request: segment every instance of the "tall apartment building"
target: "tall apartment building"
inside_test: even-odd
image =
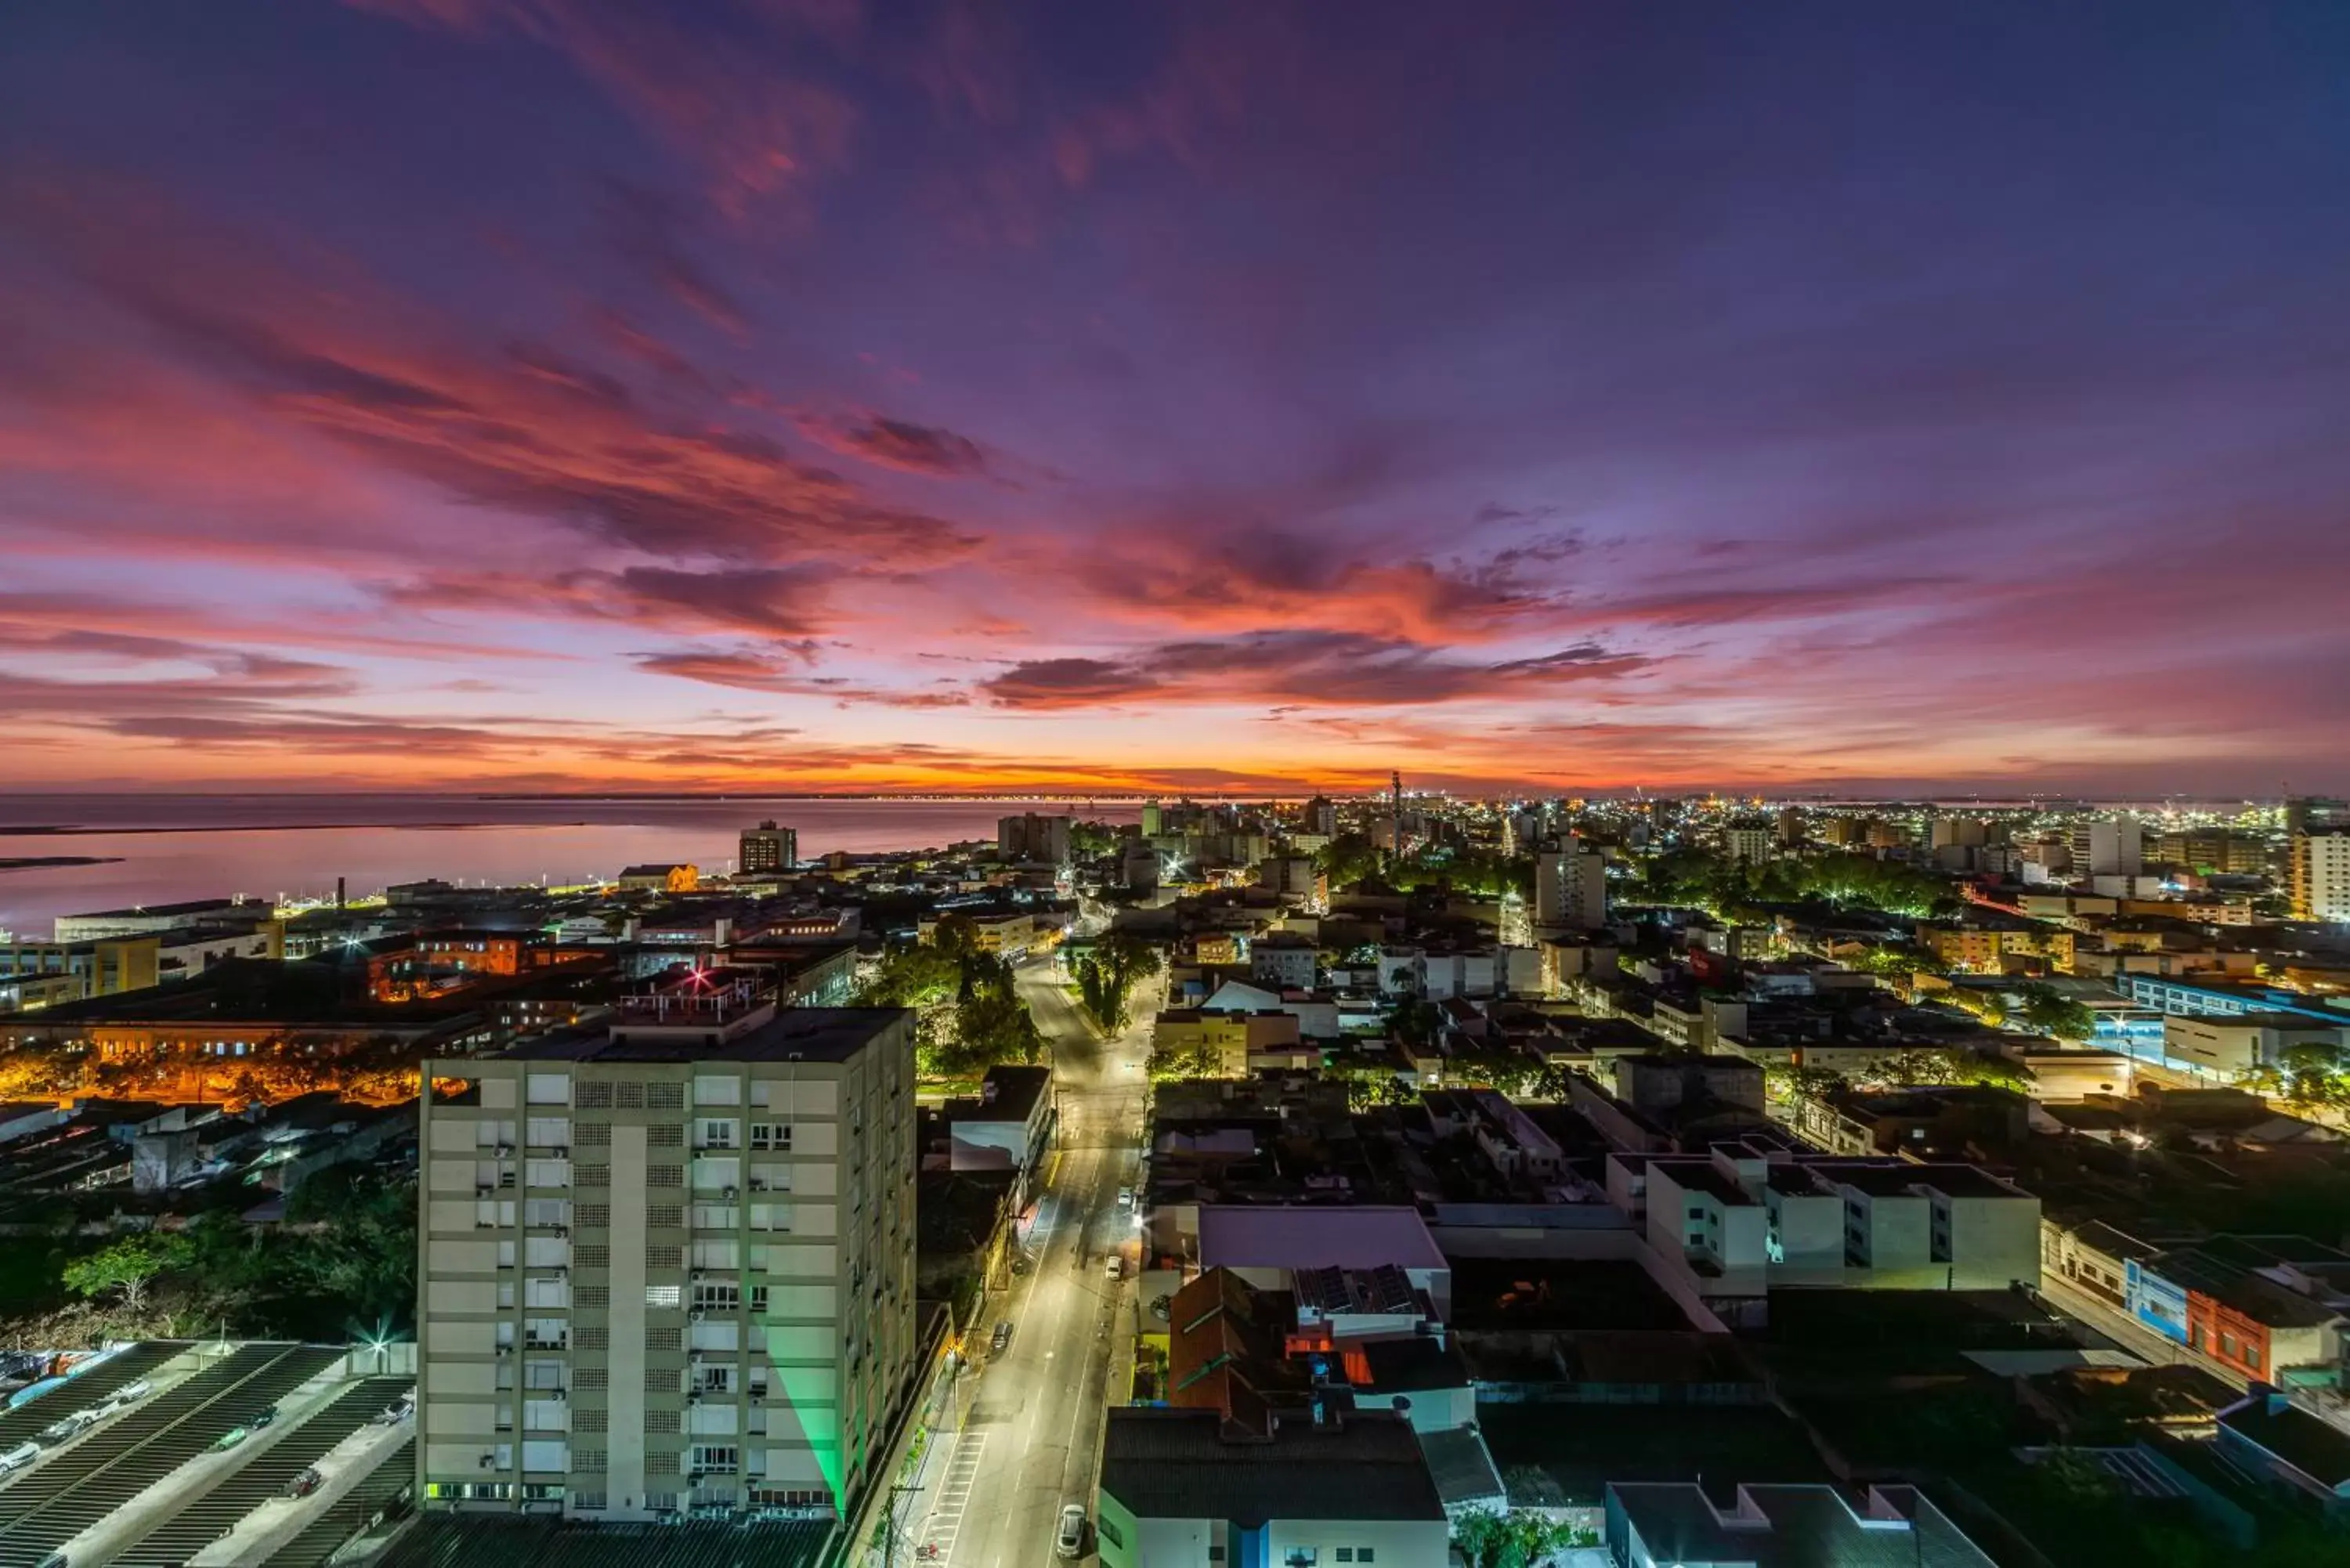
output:
[[[2291,896],[2295,917],[2305,920],[2350,921],[2350,827],[2297,833],[2291,842]]]
[[[1732,863],[1757,863],[1769,859],[1774,848],[1775,836],[1773,828],[1760,822],[1739,822],[1727,826],[1722,833],[1725,855]]]
[[[739,873],[754,874],[788,870],[796,866],[799,860],[795,828],[779,827],[773,819],[760,822],[756,828],[743,830],[740,836],[737,868]]]
[[[998,846],[1000,857],[1010,863],[1066,865],[1072,857],[1073,818],[1067,815],[1045,815],[1030,813],[998,819]]]
[[[1563,849],[1546,849],[1537,856],[1534,924],[1538,933],[1599,929],[1607,925],[1608,914],[1605,857],[1572,838]]]
[[[893,1009],[779,1009],[747,980],[723,971],[621,1003],[608,1029],[540,1040],[497,1056],[433,1060],[423,1072],[419,1496],[430,1509],[558,1513],[586,1521],[656,1520],[706,1509],[784,1508],[818,1518],[847,1510],[870,1482],[914,1366],[915,1174],[912,1014]]]
[[[2085,868],[2090,876],[2137,876],[2143,868],[2143,831],[2136,816],[2125,814],[2074,828],[2071,848],[2074,866]]]
[[[1336,805],[1326,796],[1316,794],[1306,803],[1302,812],[1302,828],[1306,834],[1328,837],[1335,837],[1337,830]]]

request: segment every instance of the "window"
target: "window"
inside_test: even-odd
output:
[[[611,1127],[608,1122],[582,1122],[576,1126],[571,1142],[577,1147],[608,1147],[611,1143]]]
[[[734,1391],[734,1367],[730,1365],[706,1366],[702,1368],[695,1386],[696,1391],[705,1394],[731,1396]]]
[[[1285,1550],[1284,1560],[1284,1568],[1313,1568],[1318,1560],[1318,1549],[1312,1547],[1290,1547]]]
[[[575,1349],[583,1350],[592,1350],[600,1351],[608,1349],[608,1328],[605,1326],[575,1326],[573,1333]]]
[[[1208,1560],[1211,1563],[1222,1563],[1225,1559],[1225,1548],[1220,1544],[1211,1544],[1208,1548]],[[1098,1533],[1098,1521],[1097,1526]]]
[[[612,1182],[609,1164],[581,1164],[574,1167],[574,1185],[582,1188],[608,1188]]]
[[[1357,1548],[1357,1563],[1370,1563],[1375,1561],[1374,1552],[1375,1548],[1367,1547]]]
[[[603,1245],[582,1245],[575,1248],[574,1260],[576,1266],[585,1269],[605,1269],[609,1267],[609,1248]]]
[[[629,1109],[642,1109],[645,1106],[645,1085],[639,1082],[621,1082],[613,1085],[613,1104],[617,1108]]]
[[[646,1265],[649,1270],[672,1271],[683,1266],[683,1251],[678,1244],[649,1244],[646,1249]]]
[[[768,1310],[769,1288],[765,1283],[751,1285],[749,1292],[749,1307],[754,1314],[763,1314]]]
[[[600,1366],[581,1366],[574,1370],[574,1390],[602,1390],[608,1387],[608,1368]]]
[[[648,1307],[674,1309],[681,1306],[682,1302],[682,1287],[675,1284],[648,1285],[645,1289],[645,1303]]]
[[[608,1507],[606,1491],[599,1490],[577,1490],[572,1493],[571,1501],[573,1509],[577,1511],[600,1512]],[[585,1466],[575,1467],[584,1469]],[[602,1457],[599,1450],[597,1457]]]
[[[691,1464],[693,1469],[706,1473],[732,1473],[739,1467],[739,1450],[732,1445],[695,1445],[691,1451]]]
[[[529,1146],[540,1147],[567,1147],[571,1142],[570,1123],[566,1119],[551,1117],[532,1117],[527,1120],[525,1141]]]
[[[644,1472],[649,1476],[676,1476],[679,1472],[679,1456],[673,1452],[650,1452],[645,1455]]]
[[[755,1150],[771,1150],[787,1152],[792,1149],[792,1126],[788,1123],[752,1123],[749,1128],[750,1147]]]
[[[1103,1518],[1096,1521],[1097,1534],[1112,1545],[1122,1548],[1125,1544],[1122,1534],[1109,1520]],[[1222,1548],[1211,1547],[1211,1553],[1220,1554]],[[1217,1559],[1211,1555],[1211,1562]]]
[[[608,1430],[608,1410],[605,1408],[576,1407],[573,1413],[574,1431],[582,1434],[603,1434]]]
[[[683,1168],[673,1165],[656,1165],[647,1167],[646,1179],[649,1188],[681,1188],[683,1184]]]
[[[681,1348],[681,1329],[675,1325],[647,1327],[645,1337],[646,1348],[650,1351],[676,1351]]]
[[[607,1469],[607,1450],[599,1449],[582,1449],[573,1450],[573,1469],[575,1472],[601,1472]]]
[[[647,1225],[652,1229],[682,1227],[684,1211],[681,1204],[649,1204],[647,1210]]]
[[[699,1147],[711,1149],[723,1149],[735,1147],[735,1123],[732,1120],[704,1119],[700,1122]]]
[[[683,1143],[683,1135],[681,1127],[676,1124],[664,1123],[648,1127],[646,1130],[648,1147],[681,1147]]]
[[[679,1082],[656,1082],[645,1085],[647,1107],[650,1109],[679,1110],[684,1107],[684,1085]]]
[[[646,1411],[644,1418],[645,1432],[667,1435],[681,1432],[681,1414],[673,1409]],[[676,1389],[671,1388],[649,1391],[674,1393]]]
[[[1342,1546],[1336,1549],[1336,1561],[1340,1563],[1352,1563],[1354,1560],[1354,1548]]]
[[[675,1367],[646,1367],[642,1379],[642,1391],[647,1394],[675,1395],[681,1391],[681,1372]],[[678,1414],[674,1411],[646,1411],[646,1429],[650,1432],[657,1429],[654,1417],[659,1416],[674,1424]],[[673,1432],[679,1428],[673,1424],[667,1427],[667,1430]]]
[[[610,1209],[608,1203],[583,1203],[577,1206],[576,1214],[576,1223],[582,1227],[592,1228],[608,1228],[610,1220]]]
[[[712,1311],[734,1311],[741,1305],[740,1286],[731,1283],[698,1283],[692,1287],[691,1305],[695,1310]]]

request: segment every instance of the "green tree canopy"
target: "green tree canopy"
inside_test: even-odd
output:
[[[148,1233],[124,1237],[88,1255],[68,1262],[61,1274],[65,1287],[90,1300],[110,1293],[118,1295],[123,1306],[134,1314],[144,1310],[152,1282],[163,1274],[185,1266],[192,1255],[188,1241],[176,1235]]]

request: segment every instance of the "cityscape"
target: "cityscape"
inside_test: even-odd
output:
[[[2350,1568],[2350,10],[2331,3],[1916,6],[1014,0],[90,0],[0,17],[0,1568]]]

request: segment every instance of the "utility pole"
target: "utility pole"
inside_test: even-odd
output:
[[[1401,822],[1402,811],[1402,794],[1399,770],[1391,770],[1391,866],[1400,867],[1403,858],[1403,844]]]

